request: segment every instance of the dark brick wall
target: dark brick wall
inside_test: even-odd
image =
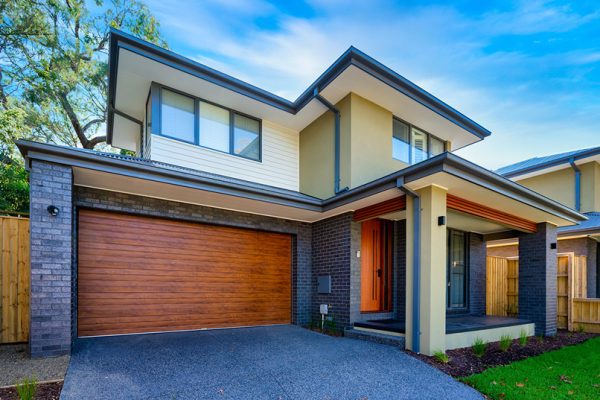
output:
[[[191,221],[286,233],[293,234],[292,255],[292,319],[294,324],[307,324],[310,320],[311,294],[311,224],[263,216],[182,203],[145,197],[81,187],[76,187],[74,197],[76,209],[83,207],[124,212],[136,214],[170,218]],[[74,314],[74,325],[76,319]]]
[[[70,167],[33,160],[30,172],[30,249],[31,264],[30,331],[29,351],[32,357],[55,356],[70,353],[71,343],[71,277],[72,243],[72,172]],[[60,209],[58,216],[52,217],[47,210],[48,205],[54,205]]]
[[[551,243],[556,243],[556,227],[546,223],[542,223],[537,225],[537,233],[522,234],[519,239],[519,317],[534,321],[536,335],[556,335],[557,285],[556,275],[557,271],[557,250],[550,248]]]
[[[485,315],[486,309],[486,244],[481,235],[474,233],[469,233],[469,313],[473,315]]]
[[[394,252],[395,274],[394,278],[395,282],[395,290],[396,298],[395,302],[396,318],[402,321],[405,321],[406,311],[406,220],[402,220],[394,222]]]
[[[312,301],[313,299],[312,315],[314,320],[320,320],[319,304],[330,304],[329,314],[333,316],[338,327],[348,326],[350,322],[350,299],[351,275],[348,267],[351,265],[352,239],[353,234],[356,240],[357,233],[355,225],[353,229],[352,213],[347,213],[316,222],[312,226],[312,266],[313,278],[312,282],[313,288]],[[331,275],[332,294],[317,294],[317,279],[319,275]]]

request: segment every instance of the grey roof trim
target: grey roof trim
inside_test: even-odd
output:
[[[111,145],[113,133],[116,86],[116,77],[118,66],[118,48],[123,48],[177,69],[239,93],[243,95],[290,113],[295,114],[312,100],[316,88],[319,93],[348,67],[353,65],[392,87],[469,132],[480,139],[487,137],[492,133],[485,128],[450,106],[389,68],[352,46],[345,52],[314,82],[293,102],[216,70],[126,33],[115,29],[111,29],[110,36],[107,140]]]
[[[555,166],[569,163],[570,160],[576,161],[600,154],[600,147],[595,147],[593,148],[585,149],[563,153],[542,157],[538,157],[526,160],[500,168],[496,172],[508,178],[514,177],[541,170]]]
[[[587,217],[559,203],[547,198],[503,177],[450,153],[443,153],[437,156],[363,185],[323,200],[297,192],[189,169],[167,164],[141,159],[35,142],[20,140],[16,143],[26,160],[33,158],[57,163],[107,172],[219,193],[319,212],[324,212],[396,187],[397,180],[402,177],[406,184],[438,172],[444,172],[497,192],[531,206],[569,221],[576,222],[587,220]]]

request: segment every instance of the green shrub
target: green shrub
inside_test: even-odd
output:
[[[476,338],[472,346],[472,350],[475,356],[477,357],[481,357],[485,354],[487,346],[487,344],[484,340],[480,338]]]
[[[449,362],[449,358],[447,354],[445,352],[441,351],[435,351],[433,354],[433,355],[437,361],[442,363],[446,364]]]
[[[34,377],[30,379],[24,379],[21,383],[16,386],[17,393],[20,400],[32,400],[35,395],[37,382]]]
[[[527,335],[527,333],[523,328],[520,333],[519,342],[520,345],[522,346],[526,346],[528,342],[529,338]]]
[[[502,335],[500,339],[499,346],[501,351],[504,352],[508,351],[512,343],[512,338],[510,335],[504,334],[506,335]]]
[[[577,329],[579,333],[584,333],[584,326],[583,324],[579,324]]]

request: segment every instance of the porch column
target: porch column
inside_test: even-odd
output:
[[[431,355],[437,350],[445,351],[446,321],[446,278],[447,246],[446,225],[438,225],[438,217],[446,215],[446,190],[437,186],[429,186],[417,191],[420,197],[420,272],[419,285],[420,335],[420,353]],[[407,217],[406,258],[406,347],[413,351],[415,347],[412,340],[413,324],[413,275],[414,271],[413,258],[414,230],[413,207],[413,200],[408,197],[406,211]]]
[[[551,336],[556,334],[557,326],[557,255],[556,245],[557,241],[556,226],[546,223],[537,224],[537,232],[520,235],[519,240],[519,317],[530,320],[535,323],[535,334]]]

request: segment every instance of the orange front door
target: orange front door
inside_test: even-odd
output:
[[[373,219],[362,223],[361,256],[361,312],[368,312],[387,311],[391,309],[391,249],[391,223],[388,221]]]

